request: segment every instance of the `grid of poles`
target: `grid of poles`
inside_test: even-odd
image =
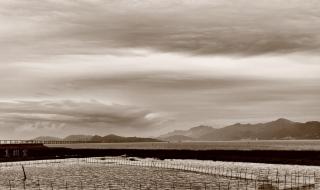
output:
[[[79,158],[60,160],[41,160],[35,161],[13,162],[0,163],[0,169],[3,167],[21,167],[25,166],[32,167],[43,167],[43,165],[63,164],[65,163],[78,165],[82,164],[97,165],[103,165],[113,167],[132,167],[132,173],[138,167],[157,169],[160,174],[168,170],[179,172],[189,172],[212,176],[214,180],[210,181],[193,181],[188,183],[177,180],[167,181],[158,181],[156,180],[147,182],[142,179],[129,178],[126,176],[116,176],[102,183],[96,184],[88,184],[80,180],[78,182],[72,181],[65,181],[61,182],[32,178],[23,180],[9,179],[6,184],[1,185],[11,190],[18,189],[96,189],[94,190],[103,189],[111,190],[130,189],[188,189],[221,190],[225,189],[230,190],[234,189],[239,190],[246,189],[250,190],[269,189],[301,189],[305,190],[310,189],[316,189],[318,179],[315,171],[281,171],[278,169],[258,169],[238,167],[233,166],[229,167],[220,165],[213,165],[206,161],[201,162],[189,160],[185,161],[179,160],[164,160],[140,159],[121,157],[96,157],[94,158]]]

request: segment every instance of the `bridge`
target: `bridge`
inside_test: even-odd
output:
[[[75,141],[69,140],[71,141],[59,140],[0,140],[0,146],[3,145],[11,145],[16,144],[14,145],[25,144],[75,144],[92,143],[100,143],[97,141],[89,141],[83,140],[79,141]]]

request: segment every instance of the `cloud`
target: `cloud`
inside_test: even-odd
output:
[[[1,0],[0,5],[0,72],[1,76],[0,91],[0,117],[1,135],[9,136],[13,133],[45,134],[60,131],[64,134],[75,133],[90,133],[111,132],[127,134],[141,134],[154,129],[171,118],[175,119],[176,123],[166,127],[181,129],[191,127],[197,124],[215,124],[216,120],[222,122],[257,119],[274,118],[290,116],[294,120],[318,119],[319,112],[319,83],[320,5],[318,1],[284,0],[253,1],[247,0],[141,0],[137,1],[121,0],[81,0],[77,1],[47,0],[40,1]],[[102,102],[90,102],[91,98]],[[152,134],[162,133],[160,129]],[[10,100],[21,100],[14,103]]]
[[[204,123],[215,125],[214,122],[207,121],[223,120],[227,122],[235,118],[249,121],[253,118],[264,118],[272,119],[281,116],[286,117],[290,117],[297,120],[308,118],[316,119],[319,112],[319,103],[317,95],[320,91],[318,79],[269,78],[241,77],[225,77],[198,75],[189,73],[169,72],[156,72],[146,73],[140,72],[135,74],[99,75],[89,77],[75,78],[67,82],[73,88],[60,87],[66,91],[82,94],[88,91],[98,94],[114,95],[121,98],[141,105],[150,107],[155,110],[161,110],[166,113],[172,114],[177,121],[187,123],[179,126],[180,127],[185,125],[192,126],[194,122],[199,124]]]
[[[65,100],[63,101],[27,101],[5,102],[0,102],[0,116],[2,132],[6,125],[15,125],[14,127],[16,132],[25,132],[29,131],[36,132],[60,131],[61,134],[65,134],[65,130],[70,133],[70,127],[74,133],[78,133],[77,129],[85,128],[92,132],[93,132],[99,129],[106,133],[115,129],[119,131],[129,130],[136,130],[136,132],[150,128],[150,130],[165,121],[161,118],[161,114],[152,112],[147,110],[132,106],[114,104],[108,105],[96,101],[86,102],[78,102]]]
[[[213,89],[217,90],[243,87],[247,86],[258,85],[262,83],[267,84],[268,80],[245,77],[224,77],[218,76],[200,75],[200,74],[175,71],[151,71],[147,72],[135,72],[112,75],[103,75],[87,76],[83,76],[65,79],[61,79],[68,85],[64,86],[65,87],[71,86],[71,88],[78,89],[85,87],[92,89],[99,88],[120,89],[124,90],[127,89],[132,90],[137,89],[145,91],[154,91],[161,92],[165,94],[167,90],[168,91],[190,91],[200,91]],[[269,81],[270,84],[273,81]],[[58,83],[63,83],[59,81]]]
[[[45,58],[49,56],[77,54],[123,54],[137,48],[165,52],[173,52],[194,55],[257,55],[269,53],[281,54],[286,53],[300,52],[319,53],[320,41],[320,7],[319,2],[294,0],[289,3],[280,0],[262,1],[237,0],[227,1],[220,0],[208,1],[182,1],[178,0],[170,1],[127,1],[123,0],[117,1],[48,1],[31,1],[7,1],[1,2],[0,19],[3,28],[0,32],[0,38],[2,53],[1,59],[7,61],[19,59],[23,60]]]

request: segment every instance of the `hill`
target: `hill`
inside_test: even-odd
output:
[[[196,128],[196,131],[194,128],[184,131],[179,131],[180,134],[192,137],[196,140],[205,141],[217,141],[240,140],[257,140],[255,139],[264,140],[270,140],[293,139],[320,139],[320,122],[316,121],[304,122],[306,123],[295,122],[282,118],[273,121],[265,123],[251,124],[241,124],[239,123],[221,128],[215,129],[209,127],[203,128]],[[165,138],[173,139],[175,135],[179,135],[177,131],[165,134]],[[193,132],[197,131],[197,133]]]
[[[119,136],[112,134],[104,136],[102,136],[94,135],[96,136],[86,135],[71,135],[64,138],[53,137],[49,136],[43,136],[32,139],[32,140],[51,141],[89,141],[101,143],[111,143],[130,142],[161,142],[161,140],[151,138],[131,137],[125,137]]]
[[[182,140],[184,137],[187,141],[188,140],[194,139],[193,140],[200,138],[204,135],[208,133],[210,133],[216,130],[217,129],[211,128],[213,127],[205,126],[201,125],[201,126],[194,127],[189,129],[190,130],[176,130],[160,136],[157,138],[162,139],[169,139],[177,141],[179,141],[180,140],[175,140],[174,137],[179,138]]]
[[[89,141],[91,140],[93,136],[91,135],[70,135],[66,137],[62,140],[71,141]]]
[[[45,141],[60,141],[64,139],[56,137],[48,136],[41,136],[37,137],[31,140]]]
[[[96,135],[91,138],[92,141],[107,143],[113,143],[130,142],[161,142],[160,140],[151,138],[132,137],[126,137],[118,136],[113,134],[109,134],[111,135],[103,136],[104,137]]]

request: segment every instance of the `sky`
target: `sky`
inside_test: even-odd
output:
[[[182,130],[201,125],[206,125],[218,128],[235,123],[251,123],[264,122],[282,118],[302,122],[320,119],[320,1],[314,0],[129,0],[0,0],[0,139],[26,139],[38,136],[66,136],[72,134],[91,134],[106,135],[111,133],[127,136],[156,136],[177,129]]]

